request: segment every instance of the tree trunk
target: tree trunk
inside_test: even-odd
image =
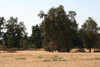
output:
[[[90,52],[93,53],[94,52],[94,48],[90,48]]]

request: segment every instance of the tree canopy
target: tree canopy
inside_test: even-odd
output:
[[[45,19],[41,22],[44,24],[43,26],[45,45],[47,45],[48,43],[49,47],[47,47],[51,50],[66,51],[68,50],[68,52],[71,47],[70,46],[72,45],[71,42],[72,39],[76,30],[77,26],[76,22],[74,16],[76,15],[72,15],[76,12],[70,13],[71,12],[70,10],[69,15],[65,12],[64,8],[61,4],[59,7],[55,8],[54,7],[49,10],[47,14],[44,14],[43,10],[40,14],[39,13],[40,18],[44,18]],[[76,25],[76,26],[74,25],[75,23]]]
[[[70,11],[66,12],[64,8],[65,7],[61,5],[57,7],[53,7],[49,9],[47,13],[41,10],[39,14],[38,15],[42,21],[41,23],[36,25],[32,26],[32,32],[31,36],[27,36],[26,28],[24,24],[24,22],[19,22],[17,17],[10,17],[9,20],[7,20],[3,17],[0,17],[0,48],[12,48],[29,49],[38,49],[42,48],[49,51],[56,51],[63,52],[70,51],[71,48],[89,48],[87,49],[96,48],[100,48],[100,29],[96,21],[91,17],[88,18],[81,27],[82,28],[78,28],[78,24],[76,18],[75,18],[77,14],[75,11]]]
[[[89,17],[82,26],[81,31],[80,29],[82,39],[84,46],[84,47],[88,48],[92,48],[96,46],[95,45],[97,40],[97,38],[99,27],[98,28],[96,21],[95,23],[95,19],[94,21],[91,17]]]

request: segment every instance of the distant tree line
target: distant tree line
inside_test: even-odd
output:
[[[26,28],[24,24],[24,22],[18,22],[18,18],[10,17],[9,21],[8,19],[7,21],[4,17],[0,17],[0,47],[3,48],[12,48],[29,49],[38,49],[43,48],[48,51],[52,51],[67,52],[67,51],[69,52],[71,48],[89,48],[87,49],[96,48],[100,48],[100,35],[99,31],[100,29],[97,23],[93,18],[89,17],[84,23],[81,28],[78,28],[78,24],[75,18],[76,14],[76,12],[74,11],[69,11],[67,14],[66,11],[65,12],[64,8],[61,4],[59,7],[55,8],[53,7],[49,10],[48,10],[47,14],[42,11],[39,11],[41,12],[37,15],[43,20],[40,25],[38,25],[32,26],[32,32],[31,36],[27,36]]]

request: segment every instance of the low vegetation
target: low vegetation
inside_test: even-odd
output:
[[[39,59],[42,59],[44,57],[42,56],[38,56]]]
[[[19,57],[21,58],[15,58],[18,60],[26,60],[26,58],[25,58]]]
[[[96,57],[95,60],[100,60],[100,58]]]
[[[67,61],[62,57],[57,56],[59,55],[54,55],[56,56],[52,57],[53,61]]]
[[[68,61],[66,60],[62,57],[57,56],[59,55],[54,55],[54,56],[44,60],[42,60],[46,62],[55,61]]]

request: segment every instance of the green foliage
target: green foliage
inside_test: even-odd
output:
[[[13,47],[14,43],[13,38],[9,36],[7,41],[8,47],[9,48],[13,48],[14,46]]]
[[[3,47],[4,46],[3,43],[3,39],[4,31],[3,31],[5,27],[5,18],[4,17],[0,17],[0,43]]]
[[[96,56],[95,60],[100,60],[100,58],[97,58]]]
[[[51,8],[48,12],[48,14],[44,14],[44,12],[43,12],[39,14],[40,18],[43,17],[44,19],[42,22],[42,26],[44,37],[44,42],[43,40],[44,44],[44,48],[48,49],[46,50],[55,51],[56,50],[60,52],[65,51],[69,51],[72,47],[72,42],[71,42],[73,38],[73,36],[75,36],[74,32],[75,34],[77,27],[77,25],[74,17],[74,19],[73,18],[75,15],[73,15],[75,12],[72,13],[72,16],[71,16],[72,19],[69,19],[70,17],[70,16],[67,15],[65,11],[63,6],[61,4],[59,7],[55,8]],[[73,19],[74,20],[72,22],[71,20]],[[76,23],[76,27],[75,25]]]
[[[58,55],[56,55],[53,57],[53,61],[68,61],[63,58],[64,57],[59,57]]]
[[[49,62],[53,60],[50,60],[46,59],[46,60],[43,61],[45,62]]]
[[[27,45],[28,45],[27,39],[22,38],[20,42],[20,48],[23,49],[27,49]]]
[[[22,38],[26,35],[26,31],[25,33],[26,28],[23,22],[19,22],[18,24],[18,18],[9,17],[11,18],[6,22],[5,29],[7,30],[4,34],[3,39],[5,46],[9,48],[14,48],[12,47],[17,48],[21,47],[20,46],[20,42]]]
[[[4,30],[5,20],[5,18],[4,17],[0,17],[0,37],[1,39],[4,33],[3,30]]]
[[[32,33],[30,37],[28,37],[26,32],[26,28],[24,24],[24,22],[18,22],[18,18],[10,17],[10,19],[6,21],[4,17],[0,17],[0,44],[1,48],[17,48],[26,49],[35,48],[33,49],[44,48],[45,50],[52,51],[60,51],[58,52],[70,51],[71,48],[90,48],[88,49],[95,48],[100,48],[100,33],[97,32],[100,30],[100,27],[99,29],[98,25],[95,20],[94,20],[90,17],[88,18],[82,26],[81,29],[78,29],[78,25],[76,19],[75,20],[76,12],[74,11],[68,11],[70,12],[66,13],[63,6],[61,4],[59,7],[55,8],[53,7],[49,10],[48,11],[46,15],[43,11],[39,11],[41,12],[37,15],[43,20],[40,25],[38,25],[32,26]],[[57,57],[53,57],[56,58],[53,60],[56,60]]]
[[[97,40],[95,46],[95,48],[100,48],[100,34],[98,32],[97,36]]]
[[[62,58],[57,55],[56,55],[53,57],[53,61],[57,61],[61,59]]]
[[[44,57],[42,56],[38,56],[39,59],[42,59]]]
[[[26,60],[26,58],[15,58],[18,60]]]
[[[84,47],[88,48],[92,48],[95,47],[96,41],[97,43],[97,38],[98,28],[97,24],[90,16],[87,21],[86,19],[86,21],[82,26],[81,30],[80,31],[81,36]]]
[[[42,32],[39,25],[35,25],[37,26],[33,26],[32,29],[31,42],[34,46],[34,48],[42,48]]]
[[[51,59],[51,60],[48,59],[44,60],[45,62],[50,61],[68,61],[66,60],[62,57],[57,56],[59,55],[54,55]]]

